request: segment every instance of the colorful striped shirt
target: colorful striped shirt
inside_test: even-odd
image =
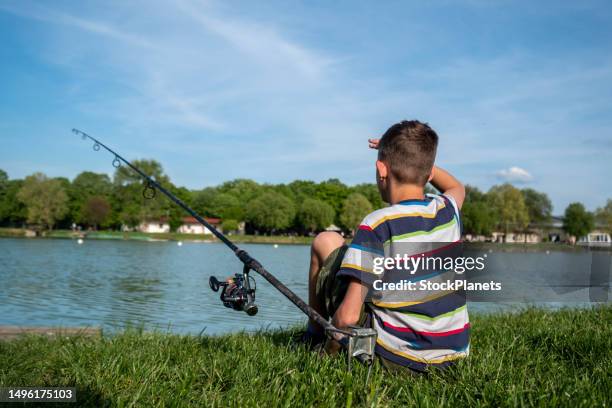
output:
[[[393,362],[422,372],[429,366],[445,366],[460,358],[468,356],[470,327],[465,295],[462,290],[418,290],[414,291],[383,291],[373,295],[366,300],[372,316],[372,325],[378,332],[376,353]],[[358,279],[366,286],[371,289],[374,282],[381,277],[379,268],[375,269],[377,258],[414,257],[429,257],[442,255],[431,255],[447,252],[460,243],[461,231],[460,215],[454,199],[450,196],[427,194],[423,200],[409,200],[375,211],[365,217],[345,255],[338,276],[346,276]],[[385,271],[385,280],[397,281],[404,280],[416,282],[426,279],[433,282],[440,282],[452,279],[453,271],[420,269],[410,272],[398,269]]]

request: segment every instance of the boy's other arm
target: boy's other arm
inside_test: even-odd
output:
[[[351,278],[347,291],[343,300],[332,318],[332,324],[338,328],[343,328],[358,323],[362,307],[367,289],[357,280]]]
[[[357,279],[351,279],[345,297],[332,318],[332,325],[339,329],[343,329],[350,325],[354,325],[358,323],[362,307],[367,290]],[[325,343],[325,351],[329,354],[336,354],[341,348],[339,341],[346,336],[339,333],[333,333],[331,338]]]
[[[461,208],[465,198],[465,188],[462,183],[449,173],[441,168],[434,166],[432,172],[432,178],[430,182],[433,186],[444,194],[449,195],[453,197],[459,209]]]

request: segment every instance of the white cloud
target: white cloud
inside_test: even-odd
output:
[[[504,180],[508,182],[522,183],[526,183],[533,180],[533,176],[526,170],[522,168],[516,166],[512,166],[512,167],[498,171],[496,174],[499,178]]]

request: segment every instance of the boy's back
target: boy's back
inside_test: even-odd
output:
[[[377,354],[389,362],[423,372],[429,365],[444,366],[469,353],[469,323],[464,292],[444,284],[456,280],[454,267],[437,263],[450,254],[453,261],[460,246],[461,229],[459,212],[465,196],[465,189],[459,181],[447,172],[434,165],[439,136],[427,124],[417,121],[402,121],[390,127],[380,139],[369,139],[370,147],[378,149],[378,157],[375,164],[377,184],[382,199],[391,205],[367,215],[360,225],[350,246],[345,246],[343,238],[336,234],[327,232],[319,234],[313,241],[309,274],[309,303],[325,318],[331,317],[334,327],[342,328],[357,324],[367,324],[367,317],[378,333]],[[321,337],[322,328],[311,320],[309,327],[310,338]],[[333,335],[326,348],[335,350],[343,340],[341,335]],[[429,181],[443,195],[425,195],[424,188]],[[408,261],[412,261],[412,269],[405,268]],[[370,313],[364,314],[364,301]],[[403,268],[396,263],[403,260]],[[417,261],[427,261],[425,266]]]
[[[372,313],[372,326],[378,331],[377,354],[394,363],[423,371],[427,365],[443,366],[452,361],[467,355],[469,348],[469,322],[464,293],[451,291],[418,291],[418,283],[425,280],[432,281],[445,279],[446,273],[440,270],[423,269],[396,273],[397,280],[387,275],[386,281],[396,281],[407,280],[413,282],[417,290],[379,290],[368,305]],[[422,200],[406,200],[376,211],[365,217],[345,255],[338,276],[347,276],[357,279],[370,288],[381,289],[373,283],[381,278],[373,268],[374,258],[396,258],[437,256],[460,242],[461,231],[458,208],[452,197],[443,195],[428,195]]]

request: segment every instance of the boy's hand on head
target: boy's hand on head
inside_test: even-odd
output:
[[[368,139],[368,143],[370,148],[374,149],[378,149],[380,139],[376,139],[370,138],[372,139]]]

